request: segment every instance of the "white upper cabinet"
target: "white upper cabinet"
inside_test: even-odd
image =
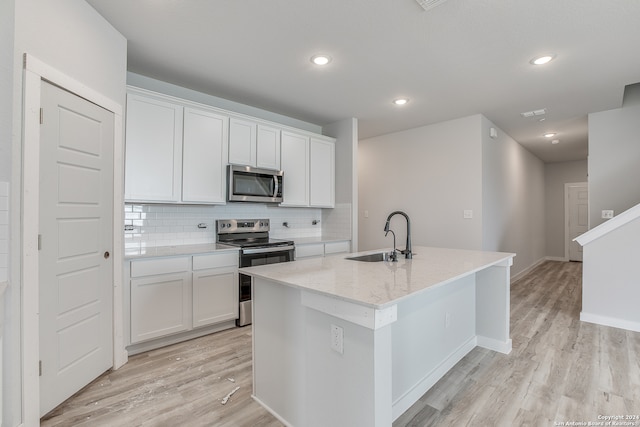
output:
[[[310,141],[310,206],[315,207],[328,207],[333,208],[335,204],[335,142],[311,138]]]
[[[286,131],[282,131],[281,165],[284,172],[283,199],[281,206],[290,206],[335,207],[335,144],[333,138],[322,139]]]
[[[224,204],[226,200],[226,162],[220,160],[227,159],[228,117],[204,110],[189,108],[184,108],[183,154],[182,183],[182,201],[193,203],[213,203]]]
[[[281,138],[281,167],[284,172],[283,189],[283,201],[280,206],[309,206],[309,149],[310,137],[297,134],[286,131],[282,131]]]
[[[180,184],[182,165],[182,139],[183,107],[160,99],[134,94],[127,95],[126,138],[125,195],[126,200],[158,202],[180,202]]]
[[[229,144],[229,163],[239,165],[278,170],[280,169],[280,129],[250,121],[232,117],[230,121]]]
[[[232,164],[250,166],[256,166],[256,153],[257,139],[256,134],[257,126],[255,122],[247,121],[233,117],[230,119],[229,140],[229,163]]]
[[[281,206],[333,208],[335,204],[335,139],[249,117],[189,101],[129,86],[127,93],[125,160],[125,201],[147,203],[226,204],[227,164],[232,164],[284,171],[283,196]]]
[[[257,139],[256,162],[256,166],[260,168],[279,170],[281,170],[281,130],[277,128],[264,125],[258,123],[257,130]]]
[[[167,203],[226,204],[226,172],[229,124],[229,117],[212,109],[196,107],[172,98],[130,88],[127,96],[125,165],[125,201]]]

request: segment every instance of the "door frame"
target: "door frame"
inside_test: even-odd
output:
[[[22,220],[20,224],[20,230],[22,289],[22,345],[20,358],[22,362],[22,395],[21,400],[23,417],[22,421],[25,426],[39,426],[40,399],[39,372],[39,257],[37,244],[39,227],[39,171],[41,81],[46,80],[113,113],[114,117],[114,155],[113,244],[113,368],[116,369],[126,363],[128,357],[124,344],[123,303],[123,235],[117,231],[122,228],[124,214],[123,205],[123,160],[123,105],[109,98],[25,52],[23,63],[23,107],[21,196],[22,202]]]
[[[570,258],[569,253],[569,189],[572,187],[584,187],[588,190],[588,182],[577,182],[573,183],[564,183],[564,217],[565,215],[564,224],[564,261],[569,261]],[[588,224],[587,226],[590,230],[590,217],[587,218]],[[588,208],[590,203],[590,196],[587,202]]]

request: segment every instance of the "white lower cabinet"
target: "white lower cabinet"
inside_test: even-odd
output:
[[[190,278],[188,273],[176,273],[140,278],[131,280],[131,342],[135,343],[189,330],[191,326],[190,311]]]
[[[331,255],[343,253],[351,253],[351,241],[338,241],[336,242],[328,242],[324,244],[325,248],[325,255]]]
[[[153,258],[141,260],[132,260],[125,270],[129,272],[129,294],[130,344],[136,344],[165,337],[170,337],[200,328],[206,332],[206,327],[232,321],[238,317],[238,252],[226,252],[189,256]],[[156,348],[164,345],[160,339]],[[186,334],[184,339],[194,337]]]
[[[305,244],[301,245],[295,244],[295,259],[297,260],[306,258],[323,257],[324,255],[324,243],[319,243],[315,244]]]
[[[318,243],[296,244],[295,251],[295,258],[296,260],[308,258],[314,258],[343,253],[349,253],[351,250],[351,241],[336,241],[334,242]]]
[[[193,256],[193,327],[196,328],[238,318],[239,304],[238,259],[237,252],[225,254],[201,255]]]

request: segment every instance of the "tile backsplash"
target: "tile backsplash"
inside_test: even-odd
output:
[[[9,220],[8,222],[9,214],[9,182],[0,182],[0,282],[7,281],[8,273],[8,260],[9,238]]]
[[[296,238],[328,236],[334,238],[350,238],[350,223],[351,205],[337,205],[335,209],[303,208],[288,208],[259,204],[240,203],[215,206],[136,204],[125,204],[124,232],[125,248],[151,247],[190,244],[212,243],[216,241],[215,220],[220,219],[256,219],[267,218],[271,220],[271,236],[277,238]],[[199,229],[199,224],[207,227]],[[288,227],[282,224],[287,223]]]

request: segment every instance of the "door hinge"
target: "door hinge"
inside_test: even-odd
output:
[[[40,108],[39,115],[39,120],[40,124],[43,124],[43,108]]]
[[[42,376],[42,362],[43,361],[39,360],[39,376]]]
[[[42,238],[41,234],[38,234],[37,244],[38,250],[41,250],[41,246]]]

